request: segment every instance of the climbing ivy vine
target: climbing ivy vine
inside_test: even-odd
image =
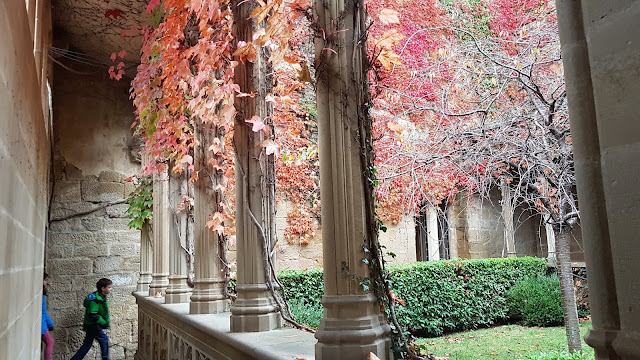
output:
[[[133,229],[142,229],[143,225],[152,218],[153,198],[152,200],[153,182],[150,177],[142,177],[137,179],[138,183],[135,190],[130,194],[126,201],[129,206],[127,210],[127,213],[130,219],[128,226]]]

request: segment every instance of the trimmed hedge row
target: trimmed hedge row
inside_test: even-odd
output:
[[[506,297],[508,290],[521,280],[545,275],[547,268],[545,259],[522,257],[524,258],[456,260],[433,262],[422,262],[406,265],[389,266],[389,270],[392,275],[392,287],[397,295],[405,301],[405,306],[399,305],[397,310],[398,320],[417,336],[439,336],[446,332],[472,329],[489,326],[509,319],[509,310]],[[300,304],[316,308],[323,294],[323,274],[321,270],[288,270],[279,273],[279,278],[283,285],[287,298]]]
[[[393,287],[398,295],[406,301],[406,306],[398,307],[398,320],[416,334],[423,336],[439,336],[446,332],[472,329],[489,326],[508,319],[509,315],[506,296],[508,290],[520,280],[545,275],[547,267],[544,259],[526,257],[527,258],[486,259],[455,261],[426,262],[394,267],[391,270],[394,282]]]

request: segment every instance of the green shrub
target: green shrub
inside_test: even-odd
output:
[[[459,260],[432,262],[424,262],[390,267],[393,282],[392,287],[398,296],[406,301],[406,306],[399,306],[397,313],[399,321],[415,334],[421,336],[439,336],[446,332],[475,329],[481,327],[487,327],[508,319],[506,293],[519,280],[543,275],[546,271],[546,264],[544,259],[524,257],[522,258]]]
[[[282,283],[287,299],[299,301],[304,305],[310,304],[314,305],[319,304],[324,292],[324,279],[322,270],[313,269],[311,270],[285,270],[278,273],[278,280]]]
[[[563,316],[562,301],[559,281],[556,275],[542,276],[523,280],[517,283],[507,294],[508,307],[511,317],[517,320],[522,320],[525,325],[532,326],[555,326],[563,324]]]
[[[565,352],[551,352],[549,353],[529,354],[522,360],[588,360],[587,356],[581,353],[577,352],[572,354]]]
[[[519,279],[541,276],[546,272],[545,259],[529,258],[458,260],[431,262],[420,262],[415,264],[391,266],[389,269],[392,275],[392,287],[397,295],[405,301],[406,306],[398,305],[398,320],[415,334],[429,336],[438,336],[446,332],[486,327],[508,319],[506,293]],[[323,274],[321,270],[290,270],[280,272],[278,276],[284,287],[288,299],[292,302],[299,302],[304,305],[318,306],[323,294]]]
[[[306,304],[299,300],[295,299],[291,301],[290,300],[289,305],[291,310],[297,322],[304,324],[312,328],[317,329],[323,316],[323,306],[319,303],[308,303]]]

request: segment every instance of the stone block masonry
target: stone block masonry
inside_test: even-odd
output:
[[[133,189],[131,184],[123,182],[124,175],[110,170],[101,172],[98,176],[82,174],[81,170],[59,158],[54,164],[56,171],[46,251],[46,268],[52,283],[48,299],[49,312],[57,326],[54,333],[56,343],[54,359],[68,359],[79,347],[83,338],[82,324],[84,309],[82,304],[85,296],[94,289],[98,278],[107,277],[113,281],[114,289],[110,298],[111,320],[112,324],[110,333],[111,360],[132,359],[137,345],[137,309],[134,298],[130,295],[135,289],[139,269],[140,231],[129,229],[125,203],[112,203],[124,200]],[[88,358],[92,358],[97,349],[93,349]]]
[[[40,282],[42,278],[45,230],[47,222],[47,208],[50,189],[50,127],[49,108],[47,98],[47,75],[46,56],[49,44],[47,35],[50,30],[50,12],[44,1],[35,2],[13,1],[0,1],[0,126],[0,213],[0,288],[4,289],[0,303],[0,359],[23,360],[39,359],[40,348],[41,292]],[[70,195],[76,189],[68,189],[63,194]]]

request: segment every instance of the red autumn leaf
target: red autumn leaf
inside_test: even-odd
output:
[[[109,18],[111,17],[115,19],[122,16],[123,14],[122,10],[116,9],[105,10],[104,16],[105,18]]]
[[[151,0],[149,4],[146,9],[146,13],[151,13],[159,4],[160,6],[160,0]]]

